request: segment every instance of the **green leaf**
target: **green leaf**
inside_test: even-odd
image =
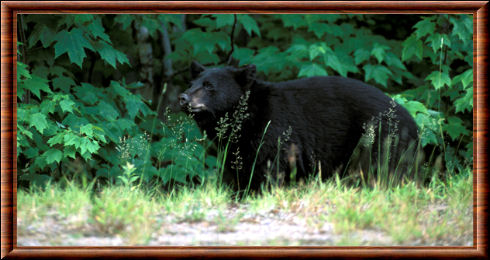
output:
[[[356,66],[363,62],[369,59],[370,55],[370,52],[364,49],[360,48],[361,49],[357,49],[354,53]]]
[[[473,73],[472,69],[469,69],[464,72],[458,75],[453,78],[452,83],[453,86],[457,84],[455,83],[461,82],[463,86],[465,89],[469,86],[472,81],[473,83]]]
[[[87,124],[85,125],[80,127],[80,133],[83,134],[84,134],[89,137],[93,137],[93,125],[91,124]]]
[[[229,35],[223,32],[216,32],[211,35],[216,43],[221,49],[221,50],[226,51],[230,49],[230,40]]]
[[[129,64],[129,62],[126,55],[123,53],[113,48],[112,46],[105,42],[98,42],[95,46],[95,48],[100,55],[102,59],[112,66],[114,68],[116,68],[116,62],[118,62],[121,64],[125,64],[123,63]]]
[[[56,90],[57,89],[59,89],[66,93],[67,92],[69,92],[69,90],[71,87],[76,85],[76,84],[72,78],[63,76],[59,76],[52,79],[53,88]]]
[[[76,25],[78,26],[82,26],[88,24],[92,22],[94,18],[94,15],[90,14],[78,14],[76,15],[75,15],[73,20]]]
[[[266,35],[266,38],[269,38],[274,40],[275,41],[286,38],[289,31],[286,28],[282,27],[274,27],[272,28],[271,28],[267,31],[265,31]]]
[[[329,24],[315,22],[308,26],[308,30],[309,32],[313,32],[318,39],[322,39],[323,36],[327,34],[337,37],[344,37],[346,34],[342,27],[334,24]]]
[[[437,90],[441,88],[446,85],[449,87],[451,86],[451,80],[447,72],[444,72],[434,71],[426,77],[425,80],[430,80],[432,85]]]
[[[220,59],[217,54],[210,52],[212,53],[207,52],[199,51],[195,49],[194,52],[196,53],[195,56],[195,60],[198,60],[202,62],[200,63],[207,64],[218,64],[220,60]]]
[[[428,114],[428,110],[423,103],[417,101],[411,100],[409,101],[408,101],[404,104],[403,105],[412,116],[413,117],[415,117],[417,113],[421,113]]]
[[[99,90],[90,84],[88,83],[81,83],[81,86],[79,87],[74,88],[76,97],[85,103],[89,105],[93,105],[97,102],[98,98],[97,98],[96,94]]]
[[[308,47],[306,45],[302,44],[292,44],[286,51],[286,53],[288,53],[299,60],[300,60],[303,58],[309,57],[308,56],[310,51]]]
[[[28,79],[32,78],[32,77],[28,69],[28,66],[25,64],[19,61],[17,63],[17,79],[18,83],[21,79],[25,78]]]
[[[464,88],[468,88],[466,87],[469,86],[472,81],[473,83],[473,71],[471,69],[469,70],[462,74],[464,75],[463,76],[461,81],[462,83]]]
[[[89,123],[89,121],[84,117],[79,117],[72,113],[73,114],[68,114],[62,122],[62,123],[72,129],[77,129],[78,131],[80,127],[84,125]]]
[[[314,45],[310,46],[309,51],[310,61],[312,61],[318,56],[322,55],[326,53],[327,49],[331,49],[323,43],[319,44],[312,44]]]
[[[74,146],[75,148],[79,148],[81,144],[81,140],[82,138],[75,134],[71,132],[67,132],[64,136],[64,143],[65,147],[68,146]]]
[[[343,35],[348,36],[353,35],[357,32],[353,25],[349,23],[341,23],[340,28],[340,29],[343,33]]]
[[[85,140],[83,141],[88,140],[88,142],[86,142],[86,147],[88,152],[93,153],[97,152],[97,151],[100,147],[96,140],[91,141],[87,139],[83,139]]]
[[[320,76],[324,76],[328,75],[325,69],[318,65],[319,64],[312,63],[307,65],[301,67],[301,68],[298,74],[298,77],[305,77]]]
[[[139,111],[144,112],[145,112],[147,107],[146,106],[139,97],[134,95],[129,95],[131,96],[128,96],[124,99],[126,104],[126,108],[128,112],[129,117],[132,119],[134,119],[138,113]]]
[[[216,22],[209,17],[201,17],[201,18],[191,21],[195,24],[205,28],[207,32],[208,31],[209,32],[215,29]]]
[[[105,30],[102,24],[102,22],[100,18],[97,18],[87,25],[87,32],[89,32],[92,36],[95,39],[99,38],[104,40],[105,41],[110,43],[111,42],[110,38],[105,32]]]
[[[21,135],[24,135],[31,139],[33,138],[33,133],[28,130],[27,130],[21,125],[16,126],[18,127],[18,130]]]
[[[405,61],[409,59],[414,55],[420,60],[422,59],[423,55],[423,42],[415,37],[414,35],[413,35],[408,38],[402,43],[403,48],[402,53],[402,60]]]
[[[48,93],[53,93],[50,88],[48,84],[48,80],[47,80],[36,75],[31,75],[33,76],[22,81],[18,85],[18,89],[27,89],[31,91],[34,95],[40,99],[41,99],[41,95],[40,91],[42,91]]]
[[[24,108],[26,106],[23,104],[18,104],[17,111],[17,123],[22,122],[28,121],[27,118],[29,112]],[[17,125],[19,125],[18,123]]]
[[[452,35],[456,35],[459,39],[463,41],[464,44],[472,40],[473,30],[471,15],[458,15],[457,17],[461,19],[457,19],[455,16],[449,18],[449,19],[453,26],[452,33]]]
[[[466,92],[464,96],[460,98],[455,100],[454,104],[456,108],[455,110],[457,112],[455,113],[467,111],[470,112],[473,110],[473,87],[471,87],[466,89]]]
[[[360,71],[359,70],[354,61],[354,57],[351,55],[345,52],[344,50],[340,49],[341,50],[336,50],[335,55],[338,58],[339,62],[342,66],[342,70],[345,70],[346,73],[350,72],[354,73],[358,73]]]
[[[216,44],[216,40],[213,37],[211,33],[202,32],[200,29],[196,28],[194,29],[188,30],[183,34],[181,38],[193,46],[193,55],[197,55],[201,52],[205,51],[208,53],[212,53],[214,49]],[[195,44],[193,43],[199,42],[199,44]]]
[[[217,158],[215,156],[209,155],[207,156],[206,157],[205,162],[208,167],[216,167],[218,162]]]
[[[102,101],[95,107],[101,117],[102,118],[107,121],[112,121],[116,120],[119,115],[119,112],[111,105],[104,101]]]
[[[182,26],[184,21],[183,18],[182,20],[184,14],[159,14],[157,17],[168,29],[169,27],[170,29],[169,24],[170,23],[176,26],[179,30],[184,31]]]
[[[67,112],[71,113],[73,112],[73,108],[75,104],[71,99],[67,98],[60,102],[60,106],[63,112]]]
[[[95,152],[99,149],[99,146],[97,142],[96,141],[92,141],[88,138],[83,138],[80,146],[80,150],[81,150],[80,154],[84,155],[87,151],[91,154]]]
[[[282,20],[285,27],[292,27],[295,29],[296,29],[300,27],[305,26],[307,25],[304,19],[305,16],[301,14],[289,14],[285,15],[281,15],[280,17]]]
[[[229,25],[233,25],[234,21],[234,19],[233,14],[214,14],[216,15],[212,15],[216,18],[216,26],[217,28],[221,28]]]
[[[335,54],[333,51],[329,51],[325,56],[324,54],[324,61],[326,65],[330,67],[341,75],[345,77],[347,74],[347,72],[344,66],[339,59]]]
[[[44,128],[45,130],[48,126],[48,123],[46,119],[46,115],[41,113],[35,113],[31,115],[29,123],[29,126],[32,127],[34,126],[38,131],[39,133],[43,134]]]
[[[122,118],[118,119],[114,122],[118,129],[125,130],[130,129],[136,126],[136,123],[135,125],[134,121],[126,119],[127,118]]]
[[[242,24],[244,28],[251,37],[253,31],[255,33],[260,37],[261,36],[259,28],[256,22],[250,15],[244,14],[238,14],[237,17],[238,22]]]
[[[24,154],[25,154],[27,158],[32,159],[38,156],[39,154],[39,149],[35,147],[29,147],[29,148],[25,150]]]
[[[29,48],[31,48],[40,40],[42,44],[43,48],[48,48],[53,42],[55,38],[55,32],[48,27],[42,24],[37,24],[34,29],[32,33],[28,38],[28,44]]]
[[[375,79],[373,80],[385,87],[387,87],[387,81],[392,74],[393,73],[384,66],[380,65],[376,65],[366,64],[363,68],[365,71],[365,81],[369,81],[371,79]]]
[[[128,96],[133,95],[130,91],[122,86],[121,85],[119,82],[115,81],[111,81],[110,83],[110,87],[114,93],[115,93],[123,98]]]
[[[69,57],[70,61],[76,64],[81,68],[82,66],[83,60],[86,56],[84,49],[85,47],[91,50],[95,50],[94,49],[88,40],[84,36],[82,30],[75,28],[70,31],[64,30],[58,33],[55,38],[56,44],[54,45],[55,51],[55,59],[61,55],[67,53]]]
[[[375,56],[376,60],[377,58],[378,63],[380,63],[383,61],[386,54],[385,55],[385,51],[390,49],[390,47],[383,45],[377,44],[379,43],[374,43],[374,46],[372,50],[371,51],[371,55]]]
[[[40,112],[46,115],[50,114],[49,113],[53,114],[55,110],[56,104],[56,100],[47,99],[43,101],[42,101],[39,107],[40,108]]]
[[[54,149],[50,149],[42,155],[46,157],[46,163],[49,164],[56,162],[58,163],[61,161],[62,157],[62,153],[60,150]]]
[[[56,144],[62,144],[64,139],[65,133],[63,132],[59,132],[59,133],[49,139],[48,138],[47,144],[51,147]]]
[[[117,14],[114,20],[117,23],[121,24],[121,26],[122,30],[126,31],[133,21],[137,16],[136,16],[132,14]]]
[[[445,45],[449,47],[450,49],[451,45],[451,42],[448,36],[445,34],[433,33],[435,34],[432,34],[428,37],[427,38],[425,42],[428,43],[430,43],[430,45],[432,48],[434,53],[435,53]]]
[[[268,73],[276,71],[280,71],[284,69],[284,57],[277,47],[273,46],[263,48],[259,49],[259,53],[254,57],[252,59],[252,63],[257,66],[257,70],[266,73]],[[307,51],[306,54],[307,56]]]
[[[150,35],[150,36],[155,37],[156,37],[155,33],[159,30],[161,25],[159,21],[158,20],[153,18],[152,16],[144,15],[142,18],[141,25],[147,28]]]
[[[63,157],[69,157],[73,159],[76,159],[76,149],[72,146],[65,146],[65,148],[63,150]]]
[[[250,64],[253,56],[254,54],[254,50],[246,48],[235,48],[235,49],[232,55],[233,55],[234,58],[240,61],[239,66],[242,66],[246,64]]]
[[[38,168],[39,169],[44,169],[46,166],[46,157],[44,156],[39,156],[34,159],[34,166]]]
[[[66,74],[70,77],[74,77],[72,73],[64,68],[65,67],[57,66],[52,66],[50,67],[49,68],[49,74],[52,76],[56,76],[60,77],[64,75],[62,74]]]
[[[415,120],[417,124],[421,130],[421,141],[422,147],[424,147],[428,144],[431,144],[438,145],[439,143],[437,136],[438,126],[435,122],[435,119],[433,118],[429,115],[422,113],[418,113],[415,118]]]
[[[461,135],[466,135],[466,136],[470,135],[471,132],[463,125],[464,123],[460,118],[453,116],[451,116],[447,118],[448,123],[444,125],[443,126],[443,130],[446,131],[453,141],[458,139]]]
[[[423,18],[423,20],[414,25],[414,28],[416,28],[415,34],[416,34],[418,39],[428,34],[432,34],[435,30],[435,25],[431,20],[434,18],[430,17],[428,18]]]
[[[313,32],[318,39],[322,39],[322,36],[328,33],[329,31],[327,24],[321,23],[314,23],[307,27],[309,32]]]
[[[404,70],[406,70],[406,68],[405,66],[397,56],[391,52],[387,52],[385,57],[385,61],[388,66],[395,67]]]

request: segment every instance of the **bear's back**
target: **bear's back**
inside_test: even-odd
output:
[[[401,122],[409,127],[413,136],[416,136],[416,126],[414,120],[406,110],[377,88],[358,80],[354,79],[337,76],[324,76],[322,77],[312,77],[281,82],[272,84],[270,93],[272,97],[288,97],[288,99],[292,99],[307,112],[321,113],[322,111],[341,110],[346,114],[351,114],[355,115],[352,119],[356,120],[360,122],[369,120],[380,113],[387,113],[391,107]]]

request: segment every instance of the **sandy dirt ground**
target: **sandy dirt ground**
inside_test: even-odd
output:
[[[340,234],[335,232],[332,223],[316,223],[313,228],[305,219],[286,212],[274,212],[250,214],[244,209],[230,208],[226,212],[224,217],[228,219],[239,219],[239,222],[230,224],[216,223],[216,217],[211,213],[204,220],[196,222],[186,222],[178,221],[172,216],[158,216],[157,221],[159,228],[155,229],[147,241],[136,245],[157,246],[346,246],[350,245],[373,246],[392,246],[396,245],[413,246],[472,246],[473,242],[471,237],[449,241],[429,244],[419,240],[410,241],[398,244],[387,234],[379,230],[369,229]],[[19,218],[18,223],[18,233],[17,240],[18,246],[128,246],[128,239],[121,235],[109,236],[100,233],[89,223],[73,228],[68,219],[61,219],[53,214],[36,223],[26,224]]]

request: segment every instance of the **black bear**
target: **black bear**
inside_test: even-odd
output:
[[[357,80],[335,76],[307,78],[274,83],[256,79],[256,66],[207,68],[194,61],[190,68],[193,79],[189,89],[179,95],[180,105],[193,116],[201,130],[218,145],[227,147],[228,154],[226,164],[229,171],[223,178],[237,189],[242,190],[248,187],[256,189],[266,180],[290,182],[299,178],[304,178],[313,173],[320,173],[324,179],[336,172],[342,175],[352,169],[360,170],[366,173],[383,167],[392,174],[402,176],[411,169],[414,163],[414,147],[418,140],[417,126],[408,112],[381,91],[374,87]]]

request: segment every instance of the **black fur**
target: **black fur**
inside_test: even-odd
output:
[[[390,151],[390,172],[395,172],[403,152],[413,143],[418,141],[417,125],[407,111],[378,89],[357,80],[335,76],[327,77],[314,77],[275,83],[255,79],[255,65],[238,68],[228,67],[207,69],[195,62],[191,66],[191,71],[194,78],[190,88],[181,95],[181,103],[194,117],[200,128],[206,132],[210,138],[217,142],[217,122],[227,113],[231,118],[241,98],[248,90],[250,94],[248,101],[248,118],[243,122],[238,140],[232,144],[227,167],[235,158],[230,154],[238,148],[243,162],[243,167],[236,178],[234,169],[226,177],[240,189],[244,189],[249,181],[251,169],[266,125],[271,121],[258,154],[251,187],[257,189],[268,174],[278,179],[282,176],[287,183],[291,166],[296,166],[298,178],[303,178],[321,169],[322,177],[330,177],[336,170],[341,174],[346,172],[347,167],[360,167],[366,173],[369,167],[376,167],[377,156]],[[379,133],[385,141],[391,131],[396,140],[387,150],[380,146],[382,153],[378,155]],[[360,145],[361,136],[366,135],[368,127],[375,136],[371,142],[365,138],[372,146]],[[405,171],[413,164],[413,154],[408,154],[408,158],[398,170]],[[357,161],[351,158],[356,147],[358,147],[357,157],[364,159]],[[279,136],[282,140],[278,158],[278,140]],[[198,105],[204,105],[204,109],[194,109]],[[292,130],[288,138],[288,129]]]

